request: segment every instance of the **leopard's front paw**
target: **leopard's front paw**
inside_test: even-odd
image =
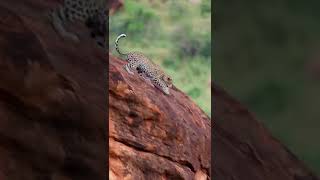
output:
[[[161,90],[165,93],[163,94],[170,95],[169,90],[169,88],[164,88]]]

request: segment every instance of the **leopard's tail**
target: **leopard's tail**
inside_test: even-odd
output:
[[[120,38],[125,37],[126,37],[126,34],[123,34],[119,35],[116,39],[115,43],[115,47],[117,51],[120,55],[128,55],[126,54],[121,52],[119,48],[118,42]]]

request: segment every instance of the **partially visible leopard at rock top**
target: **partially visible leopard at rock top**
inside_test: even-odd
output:
[[[149,81],[150,80],[152,84],[158,88],[164,93],[168,95],[170,94],[168,89],[172,87],[172,78],[163,71],[161,69],[158,65],[155,64],[140,52],[135,52],[123,53],[119,50],[118,43],[119,39],[127,36],[124,34],[120,34],[117,38],[115,42],[115,46],[117,51],[120,55],[125,56],[126,60],[128,62],[124,67],[125,70],[129,73],[133,75],[134,73],[131,71],[136,70],[140,76],[142,76],[145,80]]]
[[[63,4],[58,6],[58,7],[50,12],[49,16],[52,24],[55,29],[63,38],[67,38],[72,40],[76,42],[80,41],[78,36],[76,34],[69,32],[65,29],[64,25],[71,22],[78,21],[83,22],[91,31],[91,37],[95,39],[95,40],[99,46],[105,49],[107,48],[107,30],[108,16],[107,11],[106,0],[64,0]]]

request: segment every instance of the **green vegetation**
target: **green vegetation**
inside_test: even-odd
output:
[[[211,117],[211,91],[210,87],[211,73],[211,0],[203,0],[198,3],[194,3],[184,0],[179,1],[175,0],[158,1],[142,0],[126,0],[123,9],[110,17],[109,22],[110,33],[109,36],[109,45],[111,53],[117,56],[114,46],[114,41],[118,34],[124,33],[128,35],[120,44],[124,52],[135,51],[139,51],[145,54],[157,64],[163,67],[164,71],[173,77],[174,85],[186,93]]]
[[[245,2],[231,1],[219,1],[216,15],[218,24],[215,33],[214,73],[215,81],[243,103],[271,130],[273,135],[279,139],[296,154],[320,175],[320,143],[318,143],[320,124],[320,81],[313,78],[305,66],[314,60],[319,60],[320,23],[319,25],[320,12],[315,10],[320,5],[320,1],[313,0],[308,2],[300,1],[272,0],[268,1],[249,1]]]

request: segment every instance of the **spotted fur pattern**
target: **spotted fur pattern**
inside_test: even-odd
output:
[[[106,0],[64,0],[63,5],[59,5],[56,9],[50,12],[51,21],[56,31],[64,38],[68,38],[76,42],[79,42],[79,39],[77,35],[73,33],[67,31],[64,26],[66,24],[69,22],[79,21],[84,23],[91,31],[91,37],[95,39],[97,43],[100,47],[106,48],[107,44],[106,38],[107,36],[107,27],[108,19],[106,7]]]
[[[147,80],[150,80],[152,84],[161,90],[166,94],[170,94],[168,89],[172,87],[172,81],[171,77],[164,73],[159,66],[155,64],[151,61],[145,56],[141,53],[138,52],[122,53],[119,48],[118,43],[119,39],[126,36],[125,34],[120,34],[117,38],[115,42],[115,46],[118,53],[121,55],[125,56],[128,63],[124,66],[124,68],[128,73],[133,74],[135,74],[131,71],[137,71],[139,75],[143,77]]]

